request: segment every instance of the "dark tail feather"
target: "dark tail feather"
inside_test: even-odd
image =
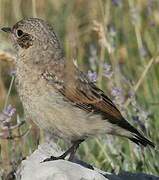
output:
[[[154,148],[155,148],[155,147],[154,143],[149,140],[143,136],[140,132],[127,121],[123,118],[117,120],[116,118],[109,118],[108,121],[112,124],[114,124],[126,130],[130,133],[129,135],[125,135],[125,138],[126,137],[128,138],[135,143],[139,145],[142,145],[146,147],[148,145]],[[121,136],[124,136],[123,134],[123,132]],[[120,135],[119,133],[118,135]]]
[[[133,136],[129,138],[130,140],[139,145],[143,145],[145,147],[148,145],[154,148],[155,148],[155,147],[154,143],[149,140],[143,136],[138,132],[137,134],[133,134]]]
[[[131,135],[128,137],[130,140],[139,145],[143,145],[145,147],[148,145],[154,148],[155,148],[155,147],[154,143],[149,140],[143,136],[140,132],[127,121],[124,119],[123,120],[121,124],[121,121],[119,125],[118,123],[119,126],[129,131]]]

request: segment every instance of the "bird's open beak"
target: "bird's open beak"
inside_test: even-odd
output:
[[[11,32],[11,28],[9,27],[4,27],[0,29],[3,31],[9,33]]]

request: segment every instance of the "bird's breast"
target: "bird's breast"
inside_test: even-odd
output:
[[[40,73],[35,69],[23,66],[24,67],[17,67],[17,86],[18,92],[24,108],[24,112],[26,113],[26,117],[32,120],[41,128],[47,130],[52,133],[56,135],[65,139],[67,138],[71,139],[75,139],[82,138],[86,136],[95,134],[102,129],[104,121],[100,121],[100,115],[90,115],[81,109],[74,106],[68,101],[59,93],[54,89],[52,85],[48,84],[44,79],[40,77]]]

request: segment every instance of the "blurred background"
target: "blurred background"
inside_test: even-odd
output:
[[[159,144],[159,109],[159,42],[159,1],[155,0],[62,0],[11,0],[0,0],[0,27],[7,26],[11,26],[23,18],[30,17],[36,17],[44,19],[52,25],[60,38],[67,58],[76,61],[79,67],[88,74],[89,78],[93,81],[108,94],[117,105],[122,112],[125,118],[140,130],[158,146]],[[31,121],[23,117],[23,109],[18,97],[14,84],[15,74],[14,65],[15,53],[11,45],[9,37],[1,31],[0,34],[0,177],[3,179],[14,179],[12,174],[17,168],[21,161],[30,154],[37,148],[38,144],[44,141],[44,135]],[[105,171],[118,173],[120,171],[145,172],[150,174],[159,175],[159,154],[158,150],[147,148],[143,149],[125,139],[106,135],[108,136],[86,140],[80,147],[78,153],[79,158]],[[63,148],[67,147],[60,141]]]

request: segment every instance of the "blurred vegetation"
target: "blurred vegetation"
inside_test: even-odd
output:
[[[109,136],[90,139],[81,145],[78,154],[82,160],[86,161],[105,171],[117,172],[121,171],[142,172],[159,175],[159,154],[158,150],[159,140],[159,118],[159,60],[158,56],[159,46],[159,1],[155,0],[72,0],[26,0],[0,0],[0,27],[5,26],[11,26],[24,17],[36,17],[44,19],[51,23],[58,34],[61,40],[67,58],[76,60],[80,68],[97,76],[97,83],[115,102],[129,121],[139,129],[141,129],[157,146],[156,150],[148,148],[143,149],[124,139],[116,137]],[[37,127],[31,123],[32,125],[24,123],[22,107],[13,84],[8,101],[6,100],[9,88],[14,77],[13,73],[14,65],[11,61],[5,61],[15,54],[13,50],[8,36],[1,32],[0,37],[0,105],[1,112],[10,104],[16,108],[16,113],[12,118],[13,125],[18,124],[17,128],[11,129],[7,132],[3,127],[0,133],[0,176],[5,178],[12,179],[12,175],[6,176],[10,172],[14,172],[21,160],[34,151],[39,143],[39,131]]]

